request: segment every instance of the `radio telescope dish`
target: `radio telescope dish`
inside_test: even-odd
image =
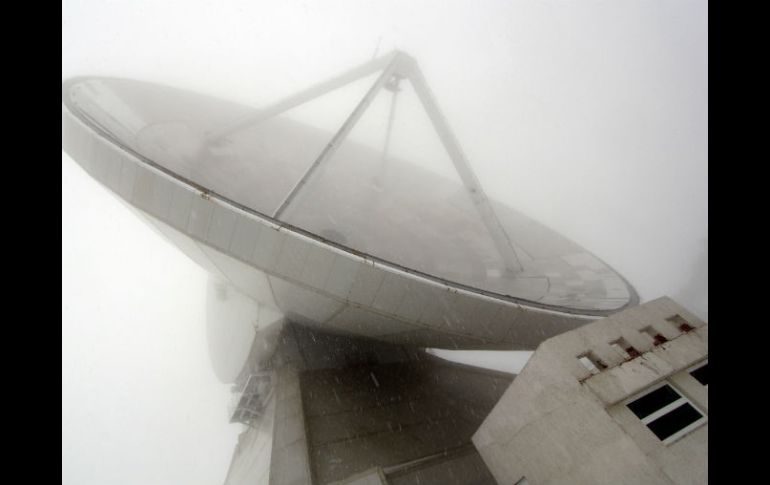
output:
[[[413,58],[394,52],[261,110],[170,87],[132,80],[94,77],[77,78],[63,82],[63,148],[73,159],[205,269],[259,302],[280,311],[289,320],[334,331],[423,346],[455,348],[533,349],[544,339],[639,302],[634,289],[604,262],[549,228],[486,196]]]

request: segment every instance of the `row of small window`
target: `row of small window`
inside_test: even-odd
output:
[[[593,374],[596,374],[603,370],[608,368],[607,364],[597,357],[594,353],[589,351],[579,356],[577,360]],[[609,343],[609,345],[628,360],[635,358],[641,354],[637,349],[629,344],[624,338],[620,338]],[[665,320],[678,330],[686,333],[695,329],[680,315],[677,314]],[[653,345],[658,346],[668,341],[666,337],[661,334],[651,326],[647,326],[639,331],[646,334],[653,338]]]
[[[665,383],[640,397],[636,398],[625,404],[663,443],[668,444],[703,424],[707,418],[701,411],[671,385]],[[707,387],[709,379],[708,372],[708,361],[689,372],[700,384]]]

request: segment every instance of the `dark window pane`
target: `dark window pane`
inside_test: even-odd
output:
[[[646,395],[627,405],[635,415],[641,419],[647,416],[680,398],[680,397],[670,386],[666,385]]]
[[[708,372],[708,364],[707,364],[689,373],[704,386],[708,385],[709,381]]]
[[[639,351],[635,348],[631,346],[630,346],[625,349],[625,351],[628,353],[629,357],[634,358],[639,356],[640,355],[641,355]]]
[[[657,334],[653,336],[654,340],[654,345],[657,346],[662,344],[668,341],[668,339],[662,335],[661,334]]]
[[[663,440],[679,431],[701,418],[702,416],[695,408],[688,403],[686,403],[681,406],[653,421],[647,425],[659,439]]]

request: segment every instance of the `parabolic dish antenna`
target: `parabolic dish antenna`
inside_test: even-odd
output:
[[[611,268],[579,246],[524,215],[486,196],[413,58],[404,53],[395,52],[260,110],[181,90],[133,80],[87,77],[63,82],[63,148],[79,164],[206,270],[263,304],[280,310],[288,320],[393,342],[435,347],[533,349],[541,340],[638,303],[634,289]]]

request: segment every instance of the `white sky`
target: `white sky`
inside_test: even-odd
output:
[[[415,56],[487,191],[578,242],[613,266],[636,287],[644,301],[667,294],[707,319],[708,166],[707,155],[707,5],[705,1],[365,1],[62,1],[62,78],[89,73],[144,79],[215,94],[259,106],[371,58],[379,39],[381,54],[397,46]],[[204,317],[205,274],[164,241],[62,155],[62,419],[63,484],[209,484],[223,481],[238,429],[226,424],[227,389],[215,380],[206,352]]]
[[[227,424],[228,387],[218,382],[210,365],[206,348],[205,305],[206,273],[167,243],[63,154],[62,159],[62,464],[63,484],[195,484],[222,483],[237,437],[238,427]]]

